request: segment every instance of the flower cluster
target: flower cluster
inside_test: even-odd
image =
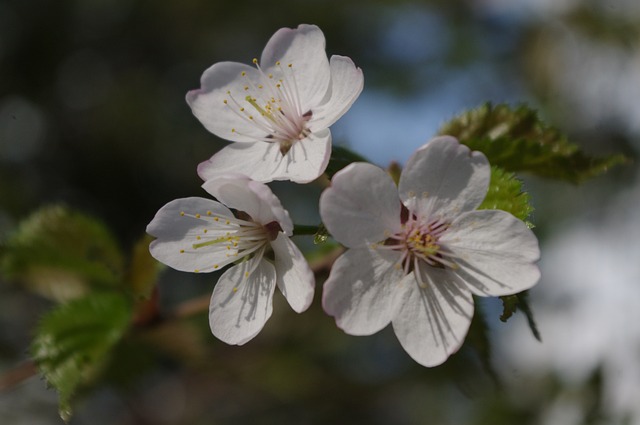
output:
[[[331,134],[328,127],[345,113],[363,90],[363,74],[348,57],[326,55],[324,35],[315,25],[301,25],[295,29],[282,28],[273,35],[254,66],[230,62],[216,63],[204,72],[199,89],[186,94],[193,113],[209,132],[232,142],[197,167],[205,190],[217,200],[194,197],[174,200],[160,209],[146,230],[157,239],[150,244],[150,253],[158,260],[180,271],[213,272],[232,264],[220,277],[211,296],[209,318],[212,334],[228,344],[244,344],[258,334],[272,313],[272,298],[276,285],[295,312],[303,312],[312,304],[315,282],[313,273],[297,246],[291,240],[294,226],[287,211],[265,183],[281,179],[305,184],[323,175],[331,156]],[[367,163],[352,163],[337,173],[320,198],[320,215],[331,236],[348,249],[335,262],[323,290],[322,307],[348,335],[370,335],[391,324],[403,348],[420,364],[433,367],[445,361],[464,341],[475,308],[472,295],[493,296],[513,294],[532,287],[539,279],[537,238],[523,222],[503,210],[476,210],[486,195],[490,181],[490,166],[485,156],[446,136],[434,139],[412,154],[396,184],[384,170]]]

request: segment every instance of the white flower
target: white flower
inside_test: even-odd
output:
[[[354,335],[371,335],[391,323],[402,346],[414,360],[425,366],[434,366],[442,363],[462,345],[474,312],[473,295],[496,296],[516,293],[532,287],[541,277],[536,262],[540,258],[537,238],[524,223],[508,213],[500,210],[476,210],[486,195],[490,179],[490,167],[485,155],[471,151],[452,137],[437,137],[412,155],[402,173],[397,187],[387,173],[378,167],[364,163],[353,163],[335,175],[331,187],[325,190],[320,199],[320,211],[324,224],[335,239],[350,249],[337,259],[324,286],[323,307],[346,333]]]
[[[323,173],[329,161],[331,150],[331,135],[328,128],[346,112],[363,90],[363,74],[348,57],[334,55],[328,61],[325,49],[325,39],[321,30],[313,25],[301,25],[296,29],[282,28],[273,35],[264,49],[260,61],[253,59],[255,67],[235,62],[218,62],[204,72],[201,79],[201,88],[188,93],[186,98],[194,114],[209,131],[224,139],[237,142],[222,149],[198,167],[198,173],[205,181],[224,173],[242,173],[257,181],[290,180],[300,183],[310,182]]]
[[[192,272],[210,272],[218,270],[231,263],[237,263],[222,274],[212,294],[209,315],[210,326],[213,334],[228,344],[244,344],[258,334],[272,313],[272,298],[276,284],[296,313],[305,311],[311,303],[315,286],[314,276],[301,252],[290,239],[293,227],[290,217],[277,198],[266,185],[250,180],[243,176],[236,175],[222,177],[204,183],[203,188],[221,202],[197,197],[178,199],[170,202],[160,209],[147,228],[147,232],[157,238],[150,244],[150,251],[153,257],[177,270]],[[234,216],[229,207],[237,211]],[[274,260],[269,259],[272,250]]]

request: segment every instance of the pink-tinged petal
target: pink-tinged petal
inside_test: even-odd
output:
[[[276,280],[276,274],[274,266],[260,256],[256,256],[252,260],[240,263],[226,271],[220,278],[214,289],[210,302],[209,317],[210,328],[214,336],[228,344],[241,345],[255,337],[262,329],[272,313],[272,297],[274,292]],[[245,273],[249,273],[248,278]]]
[[[442,136],[433,139],[424,146],[416,151],[409,159],[401,175],[399,186],[400,197],[407,207],[420,214],[435,217],[451,217],[463,212],[473,210],[482,202],[488,189],[490,178],[490,166],[485,156],[479,152],[471,152],[468,147],[460,144],[455,138],[448,136]]]
[[[513,294],[528,289],[537,283],[540,277],[540,270],[535,263],[541,258],[537,238],[524,223],[505,211],[493,210],[479,210],[466,213],[457,218],[440,240],[443,244],[457,256],[458,269],[454,271],[476,295],[499,296]]]
[[[352,60],[348,57],[333,55],[330,60],[331,76],[331,85],[326,97],[320,106],[312,109],[312,118],[309,123],[309,128],[313,131],[329,127],[345,114],[359,96],[363,88],[364,80],[362,70],[356,67]]]
[[[302,115],[321,102],[329,87],[331,75],[330,68],[325,49],[325,39],[323,33],[317,26],[301,24],[296,29],[284,28],[277,31],[271,38],[263,51],[260,64],[266,74],[273,74],[276,79],[283,79],[282,83],[289,91],[298,93]]]
[[[335,240],[348,247],[357,247],[369,243],[380,242],[400,230],[401,223],[400,218],[401,205],[395,184],[389,175],[378,167],[365,163],[352,163],[339,172],[333,177],[331,186],[322,193],[320,200],[320,214],[325,225]]]
[[[337,326],[350,335],[370,335],[379,331],[389,324],[397,313],[398,302],[407,284],[407,278],[396,266],[400,258],[400,253],[396,251],[369,248],[363,247],[348,250],[336,260],[331,270],[330,275],[324,285],[322,303],[325,312],[335,318]]]
[[[187,93],[186,99],[193,113],[208,131],[223,139],[236,142],[252,142],[263,139],[267,136],[268,132],[256,125],[249,117],[260,120],[260,112],[252,108],[245,100],[248,95],[261,98],[262,93],[256,88],[262,82],[262,77],[256,68],[244,64],[232,62],[219,62],[207,69],[201,77],[201,88]],[[242,106],[245,110],[241,111]]]
[[[315,284],[315,277],[303,255],[295,244],[284,234],[280,233],[275,240],[271,242],[275,257],[275,265],[278,287],[287,300],[292,309],[298,313],[307,310],[313,300]]]
[[[421,270],[421,278],[425,287],[421,289],[414,277],[413,281],[405,293],[397,315],[392,321],[394,331],[404,349],[415,361],[424,366],[430,367],[442,364],[450,355],[458,350],[462,344],[467,333],[473,315],[474,307],[472,295],[457,280],[455,276],[442,269],[425,266],[429,270]]]
[[[262,142],[234,144],[225,147],[212,156],[209,160],[202,162],[198,167],[198,174],[205,181],[224,174],[235,173],[243,174],[254,180],[265,183],[275,180],[289,180],[299,183],[307,183],[316,179],[324,172],[330,158],[331,150],[331,135],[328,129],[319,132],[310,134],[307,138],[295,142],[286,154],[282,156],[279,143],[266,143]]]
[[[213,240],[221,236],[220,232],[216,231],[216,223],[211,221],[211,217],[234,217],[226,207],[215,201],[202,198],[193,197],[178,199],[170,202],[161,208],[147,227],[147,233],[158,238],[150,243],[150,254],[159,261],[177,270],[191,272],[208,272],[220,269],[239,257],[231,258],[227,256],[228,251],[224,243],[217,243],[197,248],[195,244]],[[211,213],[210,217],[207,212]]]
[[[247,213],[256,222],[265,225],[277,220],[285,234],[292,234],[293,225],[287,211],[282,206],[279,200],[265,184],[250,180],[247,176],[233,175],[231,176],[222,176],[208,180],[202,186],[206,191],[229,207]]]

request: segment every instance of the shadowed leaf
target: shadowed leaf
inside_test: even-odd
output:
[[[473,150],[481,151],[487,156],[491,164],[512,172],[528,172],[538,176],[577,183],[602,173],[612,166],[626,162],[626,158],[620,155],[601,157],[592,157],[584,153],[575,145],[569,142],[557,129],[545,125],[539,118],[535,110],[523,105],[513,107],[503,104],[494,106],[490,103],[466,112],[450,121],[440,129],[439,134],[453,136]]]

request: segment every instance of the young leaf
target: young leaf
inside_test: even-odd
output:
[[[35,336],[31,346],[31,354],[41,373],[49,384],[59,392],[59,413],[66,422],[72,414],[71,402],[78,389],[91,383],[107,363],[111,349],[122,337],[130,322],[131,308],[127,300],[118,294],[112,293],[95,293],[88,297],[73,300],[66,304],[61,305],[44,316],[37,327]]]
[[[466,112],[450,121],[440,129],[439,134],[453,136],[473,150],[481,151],[487,156],[491,164],[512,172],[529,172],[538,176],[577,183],[605,172],[608,168],[626,161],[625,156],[619,155],[595,158],[585,154],[575,145],[569,142],[557,129],[545,125],[538,117],[536,111],[524,105],[513,107],[503,104],[494,106],[489,103],[477,108]]]
[[[49,206],[41,209],[22,221],[17,229],[6,242],[1,265],[3,270],[8,277],[21,279],[33,290],[52,299],[60,301],[80,296],[86,293],[89,285],[112,286],[120,283],[123,270],[123,258],[113,237],[104,224],[96,219],[74,211],[62,206]]]
[[[478,209],[497,209],[506,211],[523,221],[530,227],[534,226],[528,220],[533,208],[529,202],[529,195],[522,190],[522,183],[513,173],[507,172],[496,166],[491,166],[491,177],[489,189],[483,202]]]

